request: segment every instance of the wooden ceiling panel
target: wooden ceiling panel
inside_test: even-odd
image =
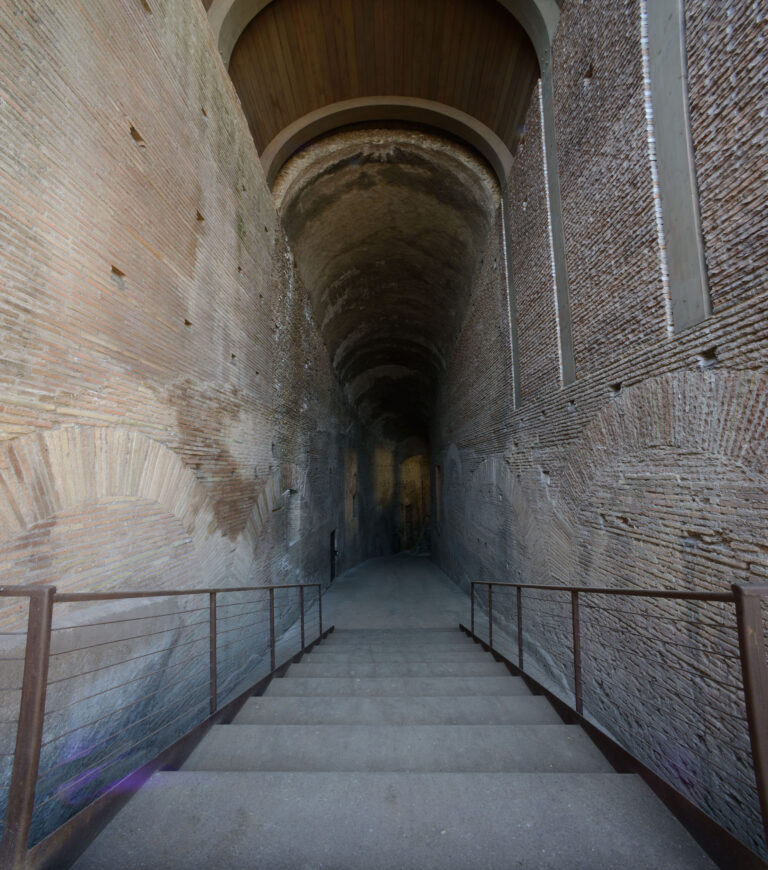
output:
[[[358,98],[390,96],[415,97],[447,104],[476,118],[496,133],[510,150],[514,150],[538,69],[535,53],[521,25],[495,0],[274,0],[245,29],[233,52],[229,68],[260,153],[277,134],[298,118],[332,103]]]

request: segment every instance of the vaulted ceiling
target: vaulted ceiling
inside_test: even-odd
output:
[[[394,441],[427,435],[436,385],[444,368],[447,347],[465,308],[478,258],[483,249],[498,202],[498,182],[484,160],[460,144],[420,130],[364,128],[332,134],[312,144],[289,163],[277,181],[275,192],[282,218],[332,362],[348,398],[364,422],[378,434]]]
[[[379,435],[394,441],[427,437],[435,396],[451,343],[460,324],[499,201],[499,181],[505,181],[539,69],[531,22],[543,7],[556,7],[555,0],[213,0],[209,16],[255,141],[335,371],[359,417]]]

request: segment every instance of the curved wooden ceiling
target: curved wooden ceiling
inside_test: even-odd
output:
[[[231,56],[229,72],[239,95],[259,152],[290,123],[326,105],[356,98],[389,96],[414,97],[446,104],[471,115],[493,130],[512,151],[515,147],[532,89],[539,74],[536,54],[522,26],[495,0],[280,0],[275,0],[256,16],[240,37]]]

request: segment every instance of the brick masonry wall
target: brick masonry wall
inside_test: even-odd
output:
[[[663,339],[666,327],[645,118],[640,22],[640,1],[609,3],[589,0],[564,5],[553,47],[553,73],[556,85],[554,110],[562,196],[575,361],[577,378],[598,370],[614,357],[616,347],[631,346],[639,350]]]
[[[555,304],[555,295],[548,221],[548,207],[545,183],[539,84],[534,91],[525,121],[524,135],[518,147],[508,187],[510,247],[518,332],[521,398],[524,403],[538,395],[548,393],[559,386],[560,376]]]
[[[339,528],[341,569],[367,556],[368,525],[347,527],[344,521],[344,455],[359,450],[362,482],[372,477],[373,454],[348,415],[294,269],[246,122],[214,46],[202,5],[184,0],[126,0],[120,3],[84,4],[62,0],[15,0],[0,5],[0,560],[2,583],[50,583],[75,591],[328,581],[330,530]],[[142,726],[128,732],[132,740],[152,726],[152,705],[185,703],[184,686],[174,686],[171,676],[151,677],[154,699],[142,703]],[[107,719],[47,748],[45,764],[56,769],[58,753],[72,751],[73,740],[97,746],[126,723]],[[157,660],[141,659],[119,675],[129,687],[109,696],[109,704],[129,712]],[[51,803],[35,821],[35,839],[75,811],[83,795],[68,792]],[[96,718],[92,706],[72,703],[56,726],[62,734]],[[244,626],[242,660],[250,664],[266,647]],[[25,609],[12,603],[0,615],[4,630],[21,626]],[[133,762],[139,764],[178,734],[162,731]],[[95,675],[82,694],[90,696],[116,678],[108,668]],[[114,746],[89,759],[97,771]],[[5,752],[15,736],[4,726],[0,738]],[[171,637],[183,637],[182,616]],[[296,615],[279,617],[279,630]],[[177,729],[195,724],[180,718]]]
[[[719,0],[686,3],[686,42],[688,66],[690,112],[707,264],[713,307],[717,312],[765,290],[765,265],[768,258],[768,220],[765,207],[765,191],[768,184],[768,90],[761,75],[768,49],[768,29],[764,5],[757,0],[749,2],[723,2]]]
[[[730,264],[713,283],[714,315],[674,338],[667,333],[643,111],[638,4],[565,3],[555,45],[555,101],[577,374],[575,384],[525,391],[521,407],[513,411],[508,381],[494,345],[505,290],[501,274],[477,275],[470,310],[448,363],[432,437],[433,464],[440,465],[442,521],[435,524],[433,547],[437,562],[466,589],[471,580],[494,579],[536,583],[728,590],[730,583],[764,579],[768,573],[765,506],[768,502],[768,293],[761,242],[762,217],[751,210],[758,190],[765,199],[766,180],[750,159],[761,125],[749,125],[744,160],[705,164],[701,147],[697,155],[708,263]],[[742,701],[732,608],[635,605],[613,615],[599,609],[583,604],[585,705],[588,715],[743,840],[764,853]],[[565,699],[573,696],[570,611],[563,597],[531,593],[524,604],[526,667]],[[704,18],[709,4],[688,2],[688,58],[709,50],[710,67],[744,57],[743,75],[735,83],[738,94],[761,95],[768,72],[749,6],[728,20],[733,29],[717,51],[710,31],[690,24]],[[498,593],[495,605],[501,619],[496,640],[514,661],[517,651],[515,601]],[[706,132],[713,142],[730,137],[735,107],[710,101]],[[517,241],[510,246],[513,273],[526,275],[533,246]],[[517,152],[512,178],[524,178],[529,154]],[[545,243],[536,224],[522,230]],[[756,231],[753,245],[747,248],[748,226]],[[487,340],[471,343],[469,328]],[[540,345],[549,356],[554,336]],[[484,260],[493,261],[493,239]],[[485,631],[482,605],[477,624]],[[488,426],[488,408],[498,415]]]
[[[313,332],[299,292],[281,296],[285,281],[276,216],[244,118],[212,45],[203,10],[193,3],[136,1],[87,11],[76,3],[14,3],[3,12],[0,81],[0,182],[3,188],[0,222],[3,291],[0,308],[3,349],[0,365],[0,428],[3,501],[0,539],[16,579],[23,564],[30,579],[88,588],[168,582],[152,535],[143,554],[139,534],[131,546],[137,571],[126,571],[118,554],[97,576],[86,559],[66,554],[65,536],[59,534],[55,558],[48,543],[62,507],[96,517],[103,509],[151,514],[159,480],[168,488],[166,521],[178,531],[168,538],[169,553],[196,547],[199,559],[174,567],[173,582],[193,585],[301,575],[303,563],[285,563],[286,512],[276,511],[285,492],[283,464],[299,467],[298,476],[309,480],[334,446],[308,452],[291,433],[308,428],[301,397],[315,396],[314,417],[338,421],[340,413],[323,347],[309,338],[311,367],[291,357],[296,376],[281,366],[279,391],[275,365],[282,349],[279,318],[296,321],[290,339]],[[206,518],[194,542],[175,510]],[[70,538],[73,551],[88,552],[87,532]],[[327,517],[334,492],[316,485]],[[68,439],[75,445],[54,453],[52,444]],[[256,547],[252,540],[268,526],[271,533]]]

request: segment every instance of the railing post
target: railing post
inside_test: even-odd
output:
[[[746,707],[751,743],[753,762],[764,826],[764,832],[768,841],[768,666],[766,662],[766,649],[763,634],[763,623],[761,609],[761,598],[768,593],[768,585],[762,584],[753,586],[734,584],[732,588],[735,598],[736,611]]]
[[[319,620],[319,636],[322,636],[323,632],[323,626],[322,603],[322,584],[317,584],[318,592],[318,598]]]
[[[492,584],[488,583],[488,644],[491,649],[493,649],[493,634],[492,611],[492,601],[493,589]]]
[[[274,587],[269,587],[269,613],[270,635],[270,672],[274,671],[276,668],[275,631],[275,592]]]
[[[572,624],[573,658],[574,676],[574,692],[576,712],[581,716],[583,712],[581,659],[580,630],[579,593],[572,589],[571,594]]]
[[[471,631],[474,637],[475,631],[475,582],[471,580]]]
[[[14,757],[3,836],[0,846],[0,866],[13,870],[21,870],[26,864],[26,856],[32,819],[39,766],[45,709],[51,639],[51,627],[55,587],[51,586],[34,590],[30,596],[24,670]]]
[[[301,649],[303,650],[305,646],[305,617],[304,594],[304,587],[303,585],[299,587],[300,607],[300,619],[301,641]]]
[[[522,589],[519,585],[516,590],[517,612],[518,646],[518,666],[521,671],[523,670],[523,628],[522,605]]]
[[[212,716],[216,713],[218,704],[217,671],[217,592],[209,592],[209,646],[210,704],[210,712]]]

